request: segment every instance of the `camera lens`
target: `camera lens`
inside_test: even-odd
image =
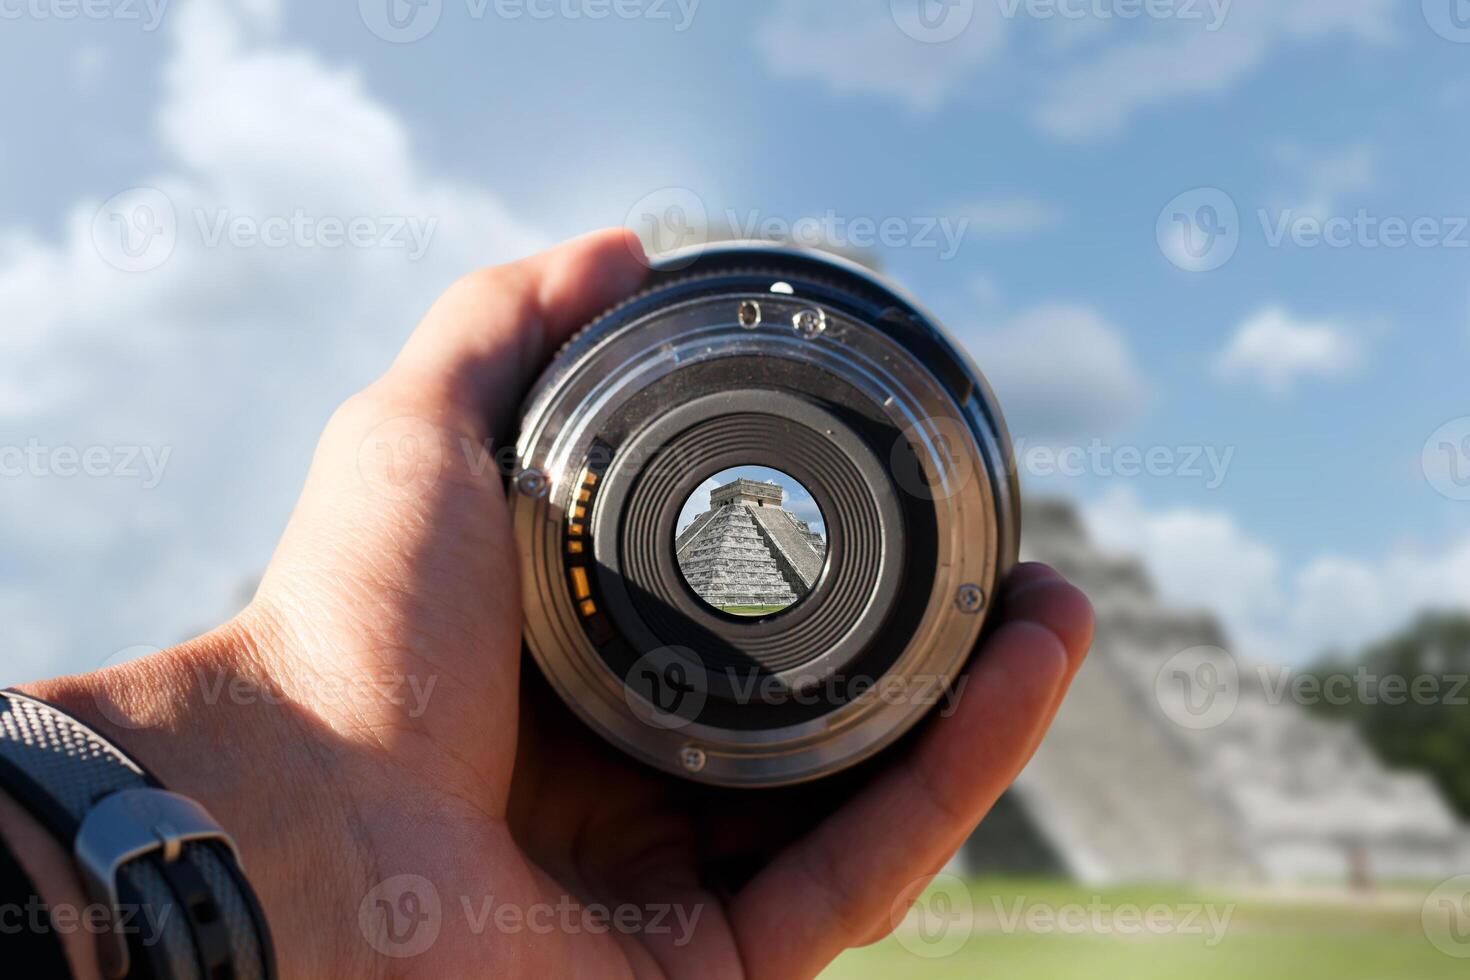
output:
[[[672,254],[655,267],[648,289],[597,319],[565,346],[530,394],[524,409],[510,499],[523,579],[526,645],[557,693],[593,730],[632,755],[662,770],[725,786],[781,785],[814,779],[854,765],[895,741],[949,692],[979,636],[998,583],[1016,559],[1018,498],[1008,436],[998,407],[981,376],[933,320],[899,292],[852,262],[808,250],[738,243]]]

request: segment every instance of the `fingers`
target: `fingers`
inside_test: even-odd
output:
[[[1036,750],[1065,698],[1070,683],[1083,662],[1091,645],[1093,633],[1093,614],[1091,604],[1083,594],[1051,567],[1037,562],[1018,565],[1007,578],[1002,609],[1002,618],[1046,624],[1062,641],[1067,653],[1068,664],[1063,682],[1058,688],[1027,756]],[[922,890],[922,881],[935,875],[949,859],[947,854],[943,860],[926,869],[910,891],[909,899],[917,899]],[[874,943],[892,931],[893,922],[885,918],[859,944]]]
[[[1086,596],[1047,566],[1033,564],[1019,566],[1009,579],[1002,604],[1002,616],[1007,619],[1018,619],[1047,624],[1061,639],[1068,652],[1068,666],[1065,682],[1057,692],[1047,713],[1042,736],[1060,708],[1072,679],[1080,668],[1092,643],[1094,623],[1093,609]],[[1028,570],[1017,582],[1017,571]]]
[[[1046,564],[1037,562],[1025,562],[1015,566],[1006,578],[1004,585],[1006,593],[1013,593],[1022,586],[1036,581],[1055,580],[1064,580],[1062,575]]]
[[[1074,666],[1078,666],[1091,644],[1093,625],[1093,609],[1086,597],[1049,566],[1036,563],[1027,563],[1017,567],[1008,578],[1002,600],[1002,617],[1007,620],[1017,619],[1043,624],[1057,633],[1067,649]]]
[[[425,410],[439,409],[497,432],[509,423],[520,398],[554,350],[578,328],[637,288],[648,270],[638,238],[624,229],[610,229],[581,236],[534,256],[510,264],[480,270],[455,283],[434,304],[410,338],[382,383],[397,389],[412,388],[415,401],[426,401]]]
[[[753,976],[813,976],[841,950],[868,937],[887,919],[894,897],[947,861],[1028,760],[1090,640],[1090,613],[1069,594],[1077,591],[1059,579],[1032,568],[1021,575],[1026,588],[1044,591],[1004,611],[1004,621],[977,654],[953,715],[935,720],[908,757],[884,773],[847,806],[779,856],[736,897],[731,912],[746,965]]]

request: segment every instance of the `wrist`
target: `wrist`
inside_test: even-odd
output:
[[[371,877],[364,851],[353,828],[352,811],[329,734],[309,711],[285,696],[272,671],[279,659],[263,617],[249,612],[219,629],[177,647],[106,670],[27,685],[21,690],[56,705],[108,738],[152,772],[168,788],[199,801],[235,839],[247,875],[267,916],[284,973],[318,974],[337,969],[355,949],[356,903],[350,899]]]

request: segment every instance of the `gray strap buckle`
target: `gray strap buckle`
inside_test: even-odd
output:
[[[129,971],[129,951],[124,933],[117,926],[120,913],[116,876],[121,867],[131,861],[159,850],[165,863],[178,859],[184,842],[208,839],[218,840],[227,845],[239,863],[239,855],[234,841],[198,802],[179,794],[156,788],[118,790],[96,802],[84,816],[74,842],[74,851],[90,898],[106,908],[111,919],[108,928],[97,931],[98,955],[104,977],[119,980]]]

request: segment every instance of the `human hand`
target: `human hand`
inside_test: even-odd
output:
[[[1030,564],[1015,570],[953,714],[935,719],[880,772],[848,791],[836,782],[779,791],[709,792],[645,770],[589,736],[534,676],[521,678],[521,599],[507,506],[492,448],[510,433],[520,396],[551,353],[572,331],[639,286],[646,268],[636,238],[611,230],[588,235],[524,261],[468,275],[437,300],[386,375],[340,406],[322,436],[302,496],[252,603],[230,623],[188,644],[105,671],[27,687],[113,737],[176,790],[197,797],[235,835],[274,932],[282,974],[314,976],[535,976],[803,977],[813,975],[842,950],[886,935],[898,900],[945,863],[1035,750],[1091,640],[1092,618],[1086,599],[1050,569]],[[592,929],[571,908],[670,909],[663,930]],[[400,942],[364,926],[384,909],[427,915]],[[221,699],[221,681],[271,696]],[[499,908],[516,911],[518,928],[496,919]]]

